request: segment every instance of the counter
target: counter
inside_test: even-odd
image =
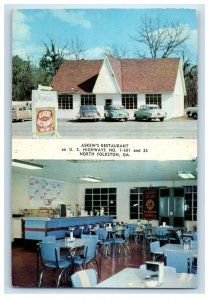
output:
[[[57,239],[66,237],[65,236],[66,228],[72,226],[81,226],[105,223],[109,223],[113,222],[113,217],[111,216],[85,216],[81,217],[62,217],[58,218],[36,217],[25,217],[23,218],[24,222],[24,227],[25,239],[34,240],[40,240],[45,236],[51,235],[55,235]]]

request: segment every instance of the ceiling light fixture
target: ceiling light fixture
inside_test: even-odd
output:
[[[14,160],[16,159],[12,160],[12,166],[23,168],[32,170],[43,169],[43,166],[41,165],[36,164],[23,161],[19,160]]]
[[[184,179],[195,179],[196,178],[194,174],[192,172],[186,171],[180,171],[176,173],[178,174],[178,176]]]
[[[83,176],[78,178],[83,181],[94,182],[100,182],[103,180],[101,178],[92,176]]]

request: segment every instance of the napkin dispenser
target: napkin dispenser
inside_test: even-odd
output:
[[[164,264],[163,262],[147,261],[145,262],[146,266],[146,270],[156,272],[158,276],[158,285],[162,283],[164,279]]]

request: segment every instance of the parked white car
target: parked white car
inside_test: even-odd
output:
[[[127,121],[129,117],[129,113],[125,110],[124,106],[120,105],[109,105],[106,110],[104,114],[105,120],[119,120],[117,121],[123,120]]]
[[[144,120],[149,121],[158,119],[161,121],[163,121],[165,117],[166,119],[167,113],[162,110],[158,105],[150,104],[148,105],[142,105],[139,110],[135,111],[134,115],[135,119],[135,120],[139,121],[140,120]]]

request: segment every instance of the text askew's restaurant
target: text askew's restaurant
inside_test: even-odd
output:
[[[32,132],[34,137],[38,137],[44,135],[58,135],[57,128],[57,111],[58,107],[57,98],[57,93],[54,91],[48,91],[39,89],[37,90],[33,90],[32,93]]]
[[[55,129],[56,121],[55,108],[44,108],[46,109],[40,108],[36,108],[36,134],[38,135],[42,133],[46,133],[50,132],[51,133],[55,133],[56,127]]]
[[[159,190],[156,188],[152,188],[145,190],[143,193],[143,219],[148,220],[158,220],[159,216]]]

